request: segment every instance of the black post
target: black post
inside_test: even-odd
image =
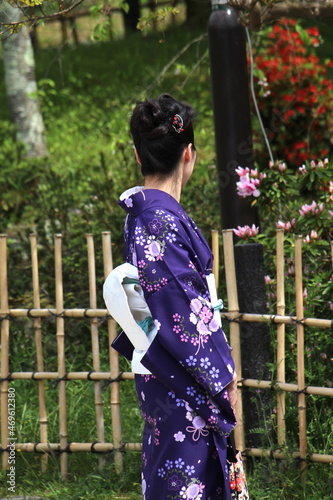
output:
[[[208,25],[208,33],[214,116],[216,151],[222,226],[225,229],[254,224],[258,225],[258,216],[256,211],[251,205],[251,198],[240,198],[236,189],[236,182],[240,179],[234,170],[239,166],[253,168],[254,156],[253,152],[249,92],[249,83],[247,66],[245,28],[241,25],[235,10],[228,4],[228,0],[213,0],[212,9]],[[235,260],[240,312],[265,313],[266,296],[264,282],[264,270],[262,246],[258,244],[249,245],[235,245]],[[267,364],[270,360],[270,339],[268,327],[262,323],[241,323],[242,376],[246,378],[269,379]],[[260,447],[270,435],[270,428],[263,434],[253,432],[254,428],[263,427],[271,410],[270,393],[254,393],[244,391],[243,407],[247,442],[248,446]]]
[[[256,314],[266,314],[266,294],[264,276],[264,258],[262,245],[257,242],[244,245],[238,245],[234,246],[237,284],[240,312],[250,312]],[[271,376],[268,364],[271,360],[270,347],[271,340],[268,324],[261,322],[244,322],[240,324],[241,346],[242,377],[260,380],[270,380]],[[266,447],[271,445],[273,440],[271,419],[272,409],[271,392],[243,389],[243,413],[246,432],[246,442],[248,447]]]
[[[252,168],[254,158],[252,144],[252,136],[250,112],[245,32],[234,9],[228,5],[227,0],[213,0],[212,9],[208,25],[208,34],[214,116],[216,151],[222,225],[223,229],[234,228],[238,226],[258,224],[256,210],[252,207],[249,198],[240,198],[236,191],[236,183],[239,179],[235,171],[238,166]]]

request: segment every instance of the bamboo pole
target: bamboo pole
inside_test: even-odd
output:
[[[0,234],[0,303],[1,325],[1,447],[3,452],[2,457],[2,468],[7,470],[8,466],[9,451],[4,451],[12,441],[8,439],[10,434],[14,441],[15,435],[15,429],[11,429],[9,433],[9,421],[8,416],[9,405],[8,396],[9,382],[7,378],[9,374],[9,319],[6,317],[9,309],[8,304],[8,291],[7,268],[7,236],[4,234]],[[13,431],[14,435],[11,434]]]
[[[276,276],[277,298],[277,314],[283,316],[285,315],[285,298],[284,275],[284,229],[278,229],[276,233]],[[282,323],[277,325],[277,381],[284,383],[285,381],[285,324]],[[283,445],[286,441],[285,412],[285,393],[282,392],[277,394],[277,430],[278,444]]]
[[[121,449],[122,445],[122,432],[120,406],[120,393],[119,382],[113,382],[110,389],[112,425],[114,448]],[[119,359],[118,352],[111,347],[112,342],[116,336],[116,323],[114,319],[108,318],[109,347],[110,373],[111,380],[119,377]],[[111,241],[111,232],[102,232],[102,238],[104,273],[105,279],[113,269]],[[115,458],[115,466],[117,473],[121,473],[123,470],[123,459],[121,451],[115,451],[114,460]]]
[[[306,437],[306,399],[304,391],[305,385],[304,362],[304,326],[302,322],[303,318],[303,290],[302,267],[302,236],[296,236],[295,241],[295,277],[296,299],[296,309],[297,323],[296,327],[297,337],[297,372],[298,396],[299,429],[299,440],[300,450],[301,468],[302,472],[305,472],[306,468],[307,442]],[[305,480],[305,474],[302,474],[302,479]]]
[[[268,322],[276,324],[296,324],[297,320],[296,316],[283,316],[264,314],[243,313],[236,315],[233,313],[221,313],[221,317],[230,321],[234,319],[238,321],[251,322]],[[111,317],[106,309],[89,309],[76,308],[63,310],[61,316],[65,318],[75,318],[79,319],[96,317],[102,319]],[[33,318],[38,317],[56,317],[57,315],[56,309],[50,309],[9,309],[9,314],[10,318],[27,317]],[[323,328],[331,328],[332,321],[328,319],[312,318],[305,318],[303,321],[304,326],[307,326]]]
[[[107,382],[113,383],[110,376],[110,372],[68,372],[66,375],[66,380],[93,380],[91,381],[103,380]],[[30,379],[39,380],[43,379],[52,380],[58,380],[58,372],[11,372],[11,379],[16,380],[26,380]],[[116,380],[133,380],[135,375],[131,372],[122,372]]]
[[[212,269],[214,276],[215,280],[216,290],[218,290],[219,284],[219,234],[217,230],[213,230],[211,231],[212,239],[212,244],[213,264],[213,269]]]
[[[237,383],[240,387],[245,386],[262,389],[275,389],[287,392],[298,392],[298,385],[291,383],[283,383],[275,381],[260,380],[254,379],[243,379]],[[11,372],[11,380],[57,380],[58,376],[58,372]],[[110,372],[68,372],[66,378],[68,380],[99,380],[111,383]],[[333,397],[333,388],[325,387],[307,386],[304,390],[305,394]],[[124,380],[134,380],[134,374],[131,372],[123,372],[117,377],[117,381]]]
[[[116,451],[113,443],[68,443],[68,451],[73,452],[91,452],[104,453],[109,452]],[[18,449],[22,452],[29,452],[50,453],[56,451],[60,451],[61,449],[60,443],[18,443],[15,448]],[[142,447],[142,443],[124,443],[122,447],[123,451],[141,451]]]
[[[38,263],[37,242],[35,234],[30,234],[31,257],[32,267],[33,300],[34,308],[40,308],[40,293],[39,284]],[[47,426],[47,418],[45,394],[44,380],[38,380],[39,409],[40,437],[42,443],[47,443],[48,439]],[[37,369],[40,373],[44,371],[43,349],[42,344],[42,327],[41,318],[35,318],[33,322],[35,331],[36,356],[37,360]],[[48,460],[48,456],[45,454],[42,458],[42,471],[46,470]]]
[[[236,315],[233,313],[222,313],[221,317],[229,320],[230,321],[237,320],[235,321],[258,322],[267,322],[279,324],[280,323],[296,325],[298,320],[296,316],[285,316],[254,314],[243,313]],[[305,318],[302,322],[305,326],[309,326],[323,328],[331,328],[332,324],[331,320],[312,318]]]
[[[90,308],[97,308],[96,283],[96,278],[95,255],[93,234],[86,234],[87,243],[88,261],[89,283],[89,288]],[[101,381],[94,381],[94,388],[96,416],[97,433],[98,441],[102,443],[105,441],[104,428],[103,403],[102,398]],[[93,366],[93,371],[100,371],[99,337],[98,334],[98,322],[97,318],[91,318],[91,334]],[[105,456],[100,455],[98,459],[99,461],[99,467],[102,468],[105,464]]]
[[[290,453],[278,450],[250,448],[245,451],[246,456],[263,457],[278,459],[286,459],[290,457],[297,459],[301,456],[299,452],[294,452]],[[67,445],[70,452],[89,452],[93,451],[99,453],[103,453],[113,451],[114,447],[112,443],[71,443]],[[55,452],[60,450],[60,443],[17,443],[16,448],[23,452],[31,452],[48,453]],[[321,463],[333,463],[333,455],[312,453],[307,457],[311,461]],[[123,445],[124,451],[131,451],[140,452],[142,448],[142,443],[127,443]]]
[[[239,307],[238,300],[236,276],[234,255],[233,242],[233,230],[222,230],[223,238],[224,262],[228,302],[228,309],[231,317],[239,315]],[[230,345],[233,349],[232,353],[235,364],[235,367],[238,379],[242,379],[241,358],[240,331],[239,322],[230,322]],[[234,432],[235,436],[236,447],[241,451],[245,450],[245,443],[243,419],[243,412],[242,395],[241,391],[238,391],[238,397],[236,405],[237,424]]]
[[[62,316],[56,316],[56,328],[58,359],[58,369],[59,403],[59,421],[60,443],[62,452],[60,457],[61,475],[63,479],[67,479],[68,467],[68,455],[66,451],[68,443],[67,426],[66,390],[66,385],[65,376],[66,372],[65,359],[65,343],[64,320]],[[58,234],[55,237],[55,276],[56,298],[56,311],[57,315],[61,314],[63,310],[63,287],[62,264],[62,235]]]

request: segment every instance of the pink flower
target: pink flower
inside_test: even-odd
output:
[[[303,175],[307,173],[307,170],[305,165],[301,165],[303,166],[299,167],[299,170]]]
[[[208,323],[212,317],[212,311],[206,306],[204,306],[201,310],[199,314],[199,317],[205,322],[203,323]]]
[[[260,191],[256,188],[260,185],[260,183],[259,179],[251,179],[248,174],[240,176],[240,182],[239,180],[236,184],[237,188],[237,194],[242,197],[245,197],[253,195],[254,197],[258,197],[260,195]]]
[[[282,229],[283,229],[287,231],[291,230],[294,226],[296,222],[296,219],[294,218],[290,221],[284,222],[280,220],[276,223],[276,227]]]
[[[265,284],[270,284],[272,280],[267,274],[264,278],[265,278]]]
[[[328,212],[331,218],[332,217],[333,219],[333,211],[331,211],[329,210]]]
[[[250,173],[250,169],[248,167],[244,168],[243,168],[239,166],[235,171],[239,176],[240,177],[248,175]]]
[[[308,294],[307,289],[308,288],[304,288],[303,293],[303,298],[305,298],[306,299]]]
[[[300,215],[305,216],[310,213],[311,213],[314,215],[319,215],[323,210],[323,203],[320,203],[317,207],[317,203],[314,201],[310,204],[312,205],[303,205],[299,211]]]
[[[183,442],[186,436],[180,431],[178,431],[178,432],[174,434],[175,441],[179,442]]]
[[[247,225],[243,226],[238,226],[237,229],[233,229],[233,232],[239,237],[245,239],[257,236],[259,232],[259,227],[257,227],[253,224],[251,227]]]

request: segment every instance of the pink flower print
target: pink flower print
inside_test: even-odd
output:
[[[200,489],[198,484],[193,484],[189,486],[186,491],[188,498],[192,499],[196,499],[199,493],[200,493]]]
[[[176,323],[173,327],[173,331],[177,334],[181,332],[181,326],[177,324]]]
[[[180,340],[183,342],[188,342],[189,338],[189,337],[186,333],[182,333],[180,337]]]
[[[181,320],[181,316],[177,313],[176,312],[173,316],[174,323],[175,322],[179,322]]]
[[[186,431],[192,433],[192,438],[194,441],[198,441],[201,436],[205,436],[204,437],[208,436],[209,432],[205,427],[205,422],[202,417],[198,416],[195,416],[192,421],[193,426],[188,426],[186,427]]]
[[[185,486],[181,488],[180,494],[182,499],[187,500],[200,500],[202,497],[202,493],[205,486],[201,483],[193,482],[187,487]]]
[[[199,320],[197,324],[197,331],[198,331],[200,335],[206,335],[210,333],[208,329],[208,327],[204,322],[203,320]]]
[[[178,476],[174,474],[174,475],[168,478],[168,489],[170,490],[179,491],[183,483],[178,477]]]
[[[147,241],[147,245],[145,247],[145,252],[146,256],[149,261],[163,260],[164,249],[164,245],[159,242],[159,241],[155,239],[155,236],[150,236]]]
[[[219,326],[219,325],[216,319],[213,317],[209,324],[209,328],[210,332],[214,332],[218,330]]]
[[[149,228],[151,232],[151,233],[155,234],[159,234],[160,230],[162,227],[163,226],[161,222],[157,221],[159,220],[155,218],[156,219],[154,219],[148,223]]]
[[[192,261],[189,261],[188,267],[192,269],[195,269],[195,266]]]
[[[213,315],[212,311],[206,306],[203,306],[199,313],[199,317],[203,320],[204,323],[208,323],[212,317]]]
[[[140,268],[140,269],[145,267],[145,261],[143,260],[139,260],[137,264],[138,268]]]
[[[202,302],[199,299],[195,298],[197,299],[192,299],[190,304],[190,308],[193,313],[197,315],[198,315],[200,311],[202,306]]]
[[[164,277],[160,280],[161,286],[165,286],[168,282],[167,278]]]
[[[178,432],[174,434],[174,438],[176,442],[183,442],[185,438],[185,434],[184,434],[180,431],[178,431]]]

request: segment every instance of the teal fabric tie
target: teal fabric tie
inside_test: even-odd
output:
[[[136,284],[140,285],[140,281],[138,279],[127,277],[124,278],[122,283],[125,284]]]
[[[142,320],[142,321],[138,323],[142,330],[147,334],[153,329],[155,325],[152,317],[150,316],[147,317]]]
[[[218,299],[218,301],[216,305],[214,306],[214,310],[219,310],[223,309],[223,305],[224,307],[222,299]]]

